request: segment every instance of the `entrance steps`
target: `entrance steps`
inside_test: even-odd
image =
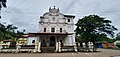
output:
[[[50,53],[55,52],[55,47],[41,47],[41,52],[44,53]]]
[[[74,50],[74,46],[63,46],[62,48],[61,46],[61,51],[66,52],[64,51],[71,52],[69,51],[73,52],[76,50]]]

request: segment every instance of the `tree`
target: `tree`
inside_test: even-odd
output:
[[[5,38],[8,39],[12,39],[16,38],[15,34],[16,35],[15,29],[16,31],[17,27],[12,25],[13,24],[8,24],[6,27],[6,31],[5,35],[6,33]]]
[[[12,25],[13,24],[8,24],[6,27],[5,25],[0,23],[0,40],[10,40],[8,39],[14,40],[19,39],[17,38],[24,34],[24,32],[16,31],[17,27]]]
[[[4,25],[0,23],[0,40],[2,40],[3,39],[5,35],[6,29]]]
[[[120,31],[116,36],[116,40],[120,40]]]
[[[77,37],[82,39],[83,42],[86,42],[91,41],[95,43],[95,40],[96,42],[98,38],[102,36],[109,35],[112,37],[114,36],[114,31],[118,29],[116,28],[110,24],[112,22],[109,20],[105,20],[105,18],[95,15],[88,15],[90,16],[86,16],[81,19],[79,19],[77,23],[75,25],[77,26],[76,31],[75,29],[76,35]]]
[[[7,0],[0,0],[0,12],[2,7],[5,7],[5,8],[8,7],[6,5]],[[1,15],[0,15],[0,18],[1,18]],[[0,13],[1,14],[1,13]]]

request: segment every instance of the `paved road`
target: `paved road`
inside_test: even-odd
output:
[[[101,52],[85,53],[86,52],[82,53],[84,52],[72,53],[20,53],[16,54],[10,53],[5,54],[4,52],[4,54],[2,53],[1,52],[0,57],[108,57],[116,55],[120,55],[120,50],[116,50],[104,49],[99,49]]]

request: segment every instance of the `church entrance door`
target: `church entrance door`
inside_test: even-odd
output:
[[[50,47],[54,47],[56,43],[55,41],[55,37],[53,36],[51,36],[50,39]]]

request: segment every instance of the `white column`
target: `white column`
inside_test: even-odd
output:
[[[83,51],[85,51],[86,45],[83,41],[82,46],[83,44]]]
[[[16,52],[14,53],[18,53],[20,50],[22,44],[16,44],[17,48],[16,46]]]
[[[41,49],[40,51],[41,47],[41,42],[38,42],[38,52],[41,52]]]
[[[75,42],[74,47],[76,53],[77,51],[77,47]]]
[[[0,43],[0,52],[2,52],[2,49],[3,47]]]
[[[38,43],[35,43],[35,50],[34,48],[33,52],[37,52],[38,47]]]
[[[18,53],[19,51],[19,45],[16,45],[16,52],[14,53]]]
[[[94,51],[93,48],[94,50],[94,46],[92,42],[88,42],[89,51]]]
[[[73,43],[74,45],[76,41],[75,40],[75,33],[73,33],[72,37],[73,41],[72,39]]]
[[[93,42],[91,42],[91,50],[94,51],[95,51],[94,48]]]
[[[61,44],[59,40],[59,47],[58,51],[61,52]]]
[[[56,42],[56,48],[55,52],[57,52],[59,47],[58,44],[58,42]]]

